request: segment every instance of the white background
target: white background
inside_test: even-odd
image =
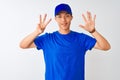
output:
[[[119,54],[120,46],[119,48],[120,42],[119,44],[120,38],[120,23],[120,5],[119,7],[120,1],[118,0],[65,0],[67,1],[61,0],[31,0],[0,0],[0,80],[44,80],[44,75],[45,69],[43,56],[42,51],[38,51],[35,49],[28,49],[24,50],[19,48],[19,42],[26,36],[30,33],[34,31],[39,21],[39,16],[40,14],[44,15],[45,13],[49,14],[47,18],[52,18],[51,22],[47,27],[45,31],[46,32],[50,32],[54,31],[58,29],[58,27],[54,19],[54,9],[56,5],[62,2],[68,3],[72,7],[73,15],[74,17],[71,25],[71,29],[80,32],[85,32],[86,34],[90,34],[89,33],[85,31],[78,26],[80,24],[84,24],[83,20],[81,16],[82,13],[86,13],[87,10],[91,12],[92,12],[93,16],[95,14],[97,15],[96,22],[96,29],[110,42],[111,46],[111,50],[107,51],[95,50],[94,48],[92,51],[88,51],[86,55],[86,71],[85,69],[86,75],[85,73],[86,80],[120,80],[120,57],[119,59],[120,53]]]

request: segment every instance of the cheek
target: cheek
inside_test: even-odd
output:
[[[71,23],[71,19],[68,19],[67,22],[70,23]]]
[[[59,19],[55,19],[55,20],[58,24],[60,21]]]
[[[68,18],[67,20],[66,18],[67,22],[71,22],[72,20],[72,18]]]

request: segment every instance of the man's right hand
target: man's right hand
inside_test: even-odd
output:
[[[50,18],[47,22],[46,20],[47,14],[45,14],[42,20],[42,16],[40,14],[40,21],[35,31],[30,34],[23,39],[20,43],[20,47],[24,49],[29,48],[35,48],[37,46],[34,44],[34,40],[39,34],[43,33],[46,27],[49,23],[51,20]]]
[[[47,22],[46,19],[47,15],[46,13],[42,19],[42,16],[40,14],[40,20],[37,26],[36,30],[38,34],[39,34],[43,33],[46,27],[50,22],[52,19],[50,18]]]

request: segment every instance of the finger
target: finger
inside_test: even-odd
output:
[[[82,14],[82,17],[85,22],[87,22],[87,20],[84,14]]]
[[[37,28],[40,28],[40,24],[39,25],[38,23]]]
[[[80,24],[79,26],[82,28],[84,28],[84,26]]]
[[[96,16],[95,14],[93,20],[95,23]]]
[[[41,24],[38,24],[38,28],[40,25]]]
[[[87,15],[88,21],[92,21],[92,17],[90,12],[88,11],[87,10]]]
[[[48,14],[45,14],[43,20],[43,24],[45,22],[47,15]]]
[[[40,14],[40,25],[42,22],[42,16]]]
[[[47,26],[50,22],[52,19],[51,18],[46,22],[45,26]]]

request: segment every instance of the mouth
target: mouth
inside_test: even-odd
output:
[[[67,23],[62,23],[61,25],[63,26],[67,26]]]

